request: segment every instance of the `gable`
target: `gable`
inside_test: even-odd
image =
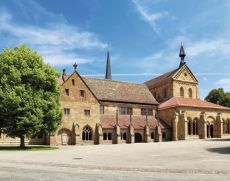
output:
[[[191,71],[187,66],[188,65],[185,65],[183,66],[176,72],[172,78],[175,80],[183,81],[187,82],[198,83],[197,79],[196,78]]]
[[[98,102],[97,98],[96,97],[85,82],[79,74],[75,71],[74,73],[69,76],[68,77],[63,83],[61,86],[62,88],[61,100],[64,101],[72,101],[89,102]],[[83,90],[85,95],[85,97],[81,97],[80,92],[82,90]],[[68,94],[67,96],[65,90],[68,89],[69,91],[69,97]],[[74,80],[74,85],[73,83]]]

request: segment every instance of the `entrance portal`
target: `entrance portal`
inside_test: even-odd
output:
[[[140,133],[135,133],[135,143],[143,142],[142,141],[142,137]]]

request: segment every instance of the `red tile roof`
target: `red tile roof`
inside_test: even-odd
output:
[[[102,128],[113,129],[116,124],[116,115],[106,115],[102,114],[100,118],[100,122],[102,126]],[[131,116],[132,122],[132,126],[133,124],[134,129],[144,129],[144,128],[146,124],[146,117],[144,116]],[[121,129],[126,129],[129,127],[130,123],[130,116],[128,115],[118,115],[118,122],[120,126]],[[158,123],[158,122],[155,117],[151,116],[148,116],[147,120],[150,127],[150,129],[155,129]],[[170,128],[169,126],[164,123],[160,121],[159,123],[162,129]]]
[[[158,105],[158,103],[152,95],[148,88],[145,84],[139,83],[133,83],[118,81],[116,81],[108,79],[88,78],[84,77],[83,79],[88,86],[95,95],[96,96],[98,100],[105,101],[112,101],[121,102],[132,103],[149,104]]]
[[[173,77],[173,75],[180,69],[178,68],[176,69],[175,69],[164,74],[148,81],[144,83],[148,86],[149,89],[151,89],[155,87],[160,83],[161,83],[166,80]]]
[[[172,98],[164,102],[159,105],[159,110],[161,110],[176,107],[186,107],[203,108],[215,109],[224,110],[229,110],[230,112],[230,108],[225,107],[209,102],[200,100],[200,99],[185,98],[179,97],[172,97]]]

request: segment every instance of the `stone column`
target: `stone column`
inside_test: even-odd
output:
[[[132,124],[129,126],[129,143],[134,143],[135,142],[134,133],[134,128]]]
[[[223,122],[221,113],[218,113],[216,119],[215,123],[214,124],[215,128],[216,127],[214,130],[214,137],[221,138],[223,135]]]
[[[199,138],[202,139],[206,139],[207,137],[207,133],[206,135],[207,131],[207,127],[206,118],[206,113],[205,112],[201,112],[200,117],[200,124],[199,129],[201,130],[198,131],[199,135]]]
[[[160,125],[158,125],[155,130],[155,136],[154,141],[157,142],[162,142],[162,133]]]
[[[184,111],[182,111],[180,116],[181,118],[181,122],[184,126],[183,125],[184,131],[182,135],[182,139],[184,140],[187,139],[188,133],[188,126],[187,113]]]
[[[117,144],[121,143],[121,136],[120,127],[117,123],[117,125],[115,125],[115,144]]]
[[[151,142],[150,131],[149,125],[146,125],[145,128],[145,142],[148,142],[146,143]]]
[[[80,137],[79,124],[75,122],[74,124],[73,122],[73,126],[75,138],[75,145],[78,143],[80,143]]]
[[[103,142],[103,132],[101,124],[97,123],[97,126],[96,124],[97,130],[96,128],[97,132],[97,140],[96,144],[102,144]]]
[[[175,113],[173,123],[173,140],[176,141],[178,140],[178,127],[179,115],[176,111]]]

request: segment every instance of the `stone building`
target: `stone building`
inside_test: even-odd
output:
[[[198,81],[192,72],[186,64],[185,59],[186,54],[182,45],[181,46],[179,55],[180,59],[179,67],[162,75],[144,83],[132,83],[112,80],[111,72],[109,51],[107,51],[107,59],[105,79],[83,77],[78,73],[76,64],[74,64],[74,72],[69,76],[64,69],[62,75],[59,79],[59,83],[62,88],[62,93],[60,99],[64,115],[62,123],[56,132],[50,133],[48,137],[32,138],[26,140],[28,144],[72,145],[81,144],[111,144],[161,141],[195,139],[230,137],[230,108],[225,107],[208,102],[199,99],[199,92]],[[20,139],[13,139],[0,134],[0,144],[18,143]]]

